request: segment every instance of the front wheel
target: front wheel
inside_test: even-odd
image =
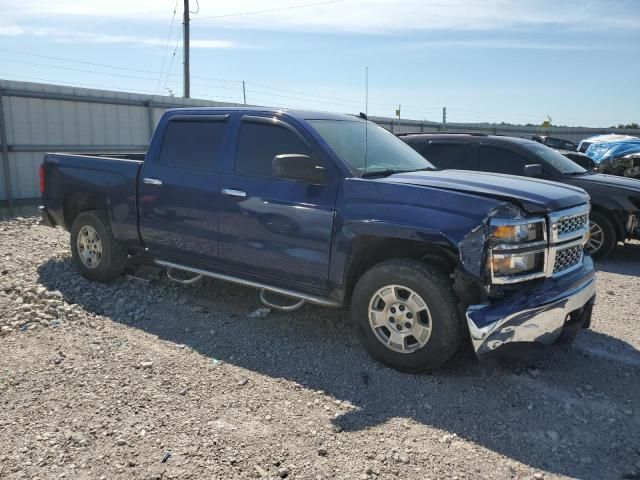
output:
[[[594,259],[598,260],[603,258],[610,254],[614,249],[617,243],[616,235],[614,227],[611,221],[601,213],[593,210],[590,215],[590,237],[586,247]]]
[[[123,272],[127,256],[126,251],[114,238],[108,218],[102,211],[88,211],[78,215],[72,225],[70,243],[73,261],[82,275],[90,280],[105,282],[116,278]]]
[[[461,323],[457,313],[457,302],[447,279],[442,273],[431,269],[424,263],[408,259],[396,259],[383,262],[369,269],[358,281],[352,297],[352,314],[361,342],[370,354],[381,362],[398,370],[408,372],[433,371],[447,361],[458,349],[462,335]]]

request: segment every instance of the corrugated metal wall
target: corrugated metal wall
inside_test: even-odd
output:
[[[44,153],[50,151],[136,151],[145,150],[154,127],[165,109],[175,107],[198,106],[234,106],[239,104],[223,103],[205,100],[137,94],[34,83],[4,80],[0,79],[0,126],[0,133],[6,134],[6,143],[0,135],[2,162],[0,166],[0,201],[11,198],[17,200],[39,197],[37,171]],[[547,133],[537,127],[485,124],[458,124],[450,123],[446,125],[446,132],[472,132],[518,136],[535,133]],[[397,120],[376,117],[371,119],[396,133],[442,131],[442,124],[407,120]],[[640,136],[640,130],[565,128],[553,127],[552,135],[577,142],[588,136],[614,131]]]
[[[39,196],[37,171],[44,153],[50,151],[136,151],[145,150],[154,127],[166,108],[193,106],[214,106],[237,105],[203,100],[146,95],[4,80],[0,80],[0,94],[3,110],[0,120],[4,126],[6,137],[9,177],[7,183],[5,163],[1,163],[0,200],[8,200],[8,186],[14,200],[34,198]]]

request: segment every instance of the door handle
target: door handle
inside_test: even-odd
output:
[[[151,185],[155,185],[159,186],[162,185],[162,181],[158,179],[150,178],[143,178],[143,183]]]
[[[237,197],[241,197],[243,198],[247,196],[247,193],[243,191],[234,189],[230,189],[224,188],[226,189],[222,189],[222,193],[225,195]]]

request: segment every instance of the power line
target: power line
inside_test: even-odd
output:
[[[158,92],[162,78],[162,74],[164,70],[164,67],[167,54],[172,33],[177,10],[178,0],[176,0],[173,11],[173,14],[167,39],[163,56],[160,72],[156,88],[156,93]]]
[[[250,15],[270,13],[311,7],[325,5],[333,4],[345,1],[346,0],[331,0],[327,1],[319,2],[277,8],[234,13],[211,16],[200,17],[196,18],[199,20],[210,19],[216,19],[233,17]]]
[[[66,58],[62,57],[52,56],[30,53],[4,48],[0,48],[0,51],[21,55],[46,59],[87,65],[105,68],[151,74],[156,75],[165,73],[157,71],[142,69],[99,63]],[[206,77],[192,76],[192,78],[221,82],[234,83],[241,83],[241,80],[219,79],[220,78]],[[180,74],[175,74],[169,73],[170,76],[180,76]]]
[[[142,69],[121,66],[87,61],[77,60],[62,57],[38,54],[10,49],[0,48],[0,51],[21,55],[50,60],[60,61],[97,67],[157,75],[166,75],[165,86],[168,81],[169,76],[179,77],[180,74],[171,73],[169,68],[167,72]],[[308,93],[276,87],[269,86],[264,84],[251,82],[246,82],[247,85],[252,85],[264,89],[294,94],[295,95],[313,98],[318,98],[326,100],[334,100],[339,103],[360,105],[360,102],[343,98],[333,97]],[[242,80],[226,79],[193,75],[192,78],[201,80],[242,85]],[[403,108],[408,111],[414,111],[420,113],[436,113],[438,110],[434,108],[425,108],[408,106]],[[385,107],[395,107],[395,104],[375,102],[370,102],[370,105]],[[172,61],[177,51],[181,34],[179,34],[172,56]],[[109,75],[120,76],[105,71],[104,75]],[[213,85],[205,85],[215,88],[223,88]],[[9,59],[4,60],[20,62],[19,60]],[[90,70],[89,73],[102,73]],[[53,68],[61,68],[57,66],[50,66]],[[47,66],[49,65],[37,64],[41,66]],[[142,77],[130,77],[137,78],[143,79]],[[263,92],[264,94],[273,95],[268,93]],[[201,82],[200,86],[205,86]]]
[[[2,57],[0,57],[0,60],[5,61],[14,62],[24,64],[50,68],[67,70],[94,74],[136,79],[151,81],[155,80],[154,78],[137,76],[117,73],[109,72],[98,72],[93,70],[77,68],[68,66],[49,65],[36,62],[31,62],[24,60],[11,59]]]
[[[344,98],[327,96],[286,89],[253,82],[246,82],[247,86],[251,85],[259,89],[253,91],[257,94],[309,103],[310,102],[319,103],[327,105],[340,105],[352,108],[359,107],[361,102]],[[153,75],[165,75],[163,89],[167,87],[170,78],[181,76],[171,72],[179,44],[180,38],[179,34],[172,56],[172,60],[167,71],[163,72],[78,60],[73,60],[68,58],[23,52],[0,47],[0,51],[31,57],[91,66],[101,68]],[[123,73],[105,72],[71,66],[54,65],[11,58],[0,57],[0,60],[19,63],[41,67],[82,72],[96,75],[135,79],[137,80],[152,81],[156,79],[148,76],[134,75]],[[504,121],[511,120],[521,122],[523,117],[518,115],[494,112],[486,112],[462,109],[458,109],[454,106],[448,106],[448,114],[458,119],[472,121],[487,120],[494,118]],[[197,86],[218,89],[237,91],[240,95],[242,80],[222,79],[203,76],[193,76],[193,78],[211,82],[236,84],[237,88],[201,82]],[[420,115],[429,114],[435,116],[439,110],[435,108],[425,108],[417,106],[404,106],[403,110]],[[395,105],[379,102],[370,102],[371,105],[387,108]],[[272,92],[284,92],[291,95],[276,94]]]
[[[51,80],[50,78],[46,78],[9,74],[2,74],[3,77],[13,77],[17,79],[32,80],[45,83],[63,86],[82,87],[89,87],[93,88],[97,87],[107,89],[123,92],[131,91],[136,92],[150,94],[154,94],[153,90],[129,88],[123,90],[121,86],[113,86],[101,84],[70,82],[66,80]]]

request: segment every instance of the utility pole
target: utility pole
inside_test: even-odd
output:
[[[245,82],[243,79],[242,83],[243,93],[244,105],[246,105],[247,104],[246,99],[246,95]]]
[[[442,127],[444,131],[446,128],[446,107],[443,107],[442,120]]]
[[[183,93],[184,98],[190,98],[190,82],[189,45],[189,0],[184,0],[183,25]]]

